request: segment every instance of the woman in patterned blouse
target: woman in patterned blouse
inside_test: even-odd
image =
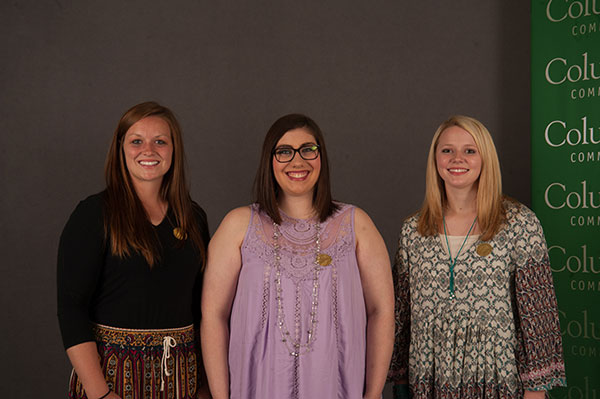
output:
[[[396,344],[389,377],[394,383],[395,398],[408,397],[409,393],[414,398],[543,398],[548,389],[566,384],[557,306],[545,239],[539,221],[530,209],[502,194],[500,169],[496,150],[489,132],[478,120],[463,116],[454,116],[440,125],[433,138],[427,162],[425,201],[420,211],[406,220],[402,227],[394,268],[396,296]]]

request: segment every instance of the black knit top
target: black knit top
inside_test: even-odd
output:
[[[160,224],[154,228],[162,248],[160,259],[151,269],[141,254],[134,253],[123,259],[112,255],[104,238],[103,217],[103,191],[80,202],[70,217],[61,235],[58,253],[57,276],[58,318],[65,348],[87,341],[94,341],[91,322],[115,327],[137,329],[158,329],[175,328],[198,323],[200,319],[201,273],[201,261],[199,253],[188,240],[182,246],[173,233],[175,218],[170,210]],[[195,204],[197,221],[204,243],[208,244],[209,236],[205,212]]]

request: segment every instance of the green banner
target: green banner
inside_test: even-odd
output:
[[[531,70],[532,92],[532,206],[545,229],[558,299],[568,387],[552,390],[551,398],[588,399],[600,399],[600,0],[532,0]]]

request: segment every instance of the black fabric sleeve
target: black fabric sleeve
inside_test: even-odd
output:
[[[195,327],[198,329],[201,318],[201,292],[202,288],[204,264],[202,264],[197,276],[193,291],[192,311],[193,313]],[[198,204],[194,203],[194,210],[198,225],[201,234],[205,252],[205,256],[207,256],[207,251],[210,238],[206,213]]]
[[[63,341],[65,349],[83,342],[94,341],[94,337],[91,327],[90,316],[90,309],[94,293],[101,275],[104,259],[104,249],[102,209],[102,199],[100,195],[94,195],[79,203],[67,222],[60,238],[57,263],[57,313]]]

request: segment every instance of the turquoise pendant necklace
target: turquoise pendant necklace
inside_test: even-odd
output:
[[[443,216],[444,233],[448,251],[450,258],[450,266],[449,270],[450,278],[449,284],[450,298],[454,299],[455,295],[454,292],[454,267],[459,256],[477,220],[477,215],[475,218],[471,226],[468,231],[466,236],[458,252],[454,258],[452,256],[446,229],[445,216]]]

